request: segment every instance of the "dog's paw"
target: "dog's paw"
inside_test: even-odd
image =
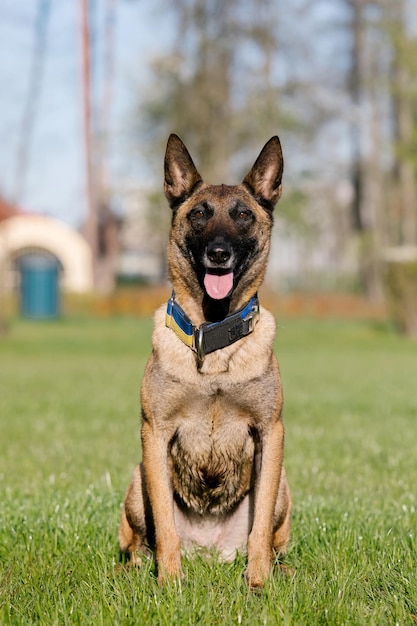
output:
[[[129,563],[128,561],[129,566],[137,567],[141,567],[143,563],[144,559],[148,559],[152,558],[152,553],[148,550],[144,549],[142,550],[136,550],[131,552],[130,554]]]
[[[170,581],[180,581],[183,579],[183,575],[181,567],[181,552],[179,550],[162,556],[160,555],[157,560],[158,568],[158,584],[162,586],[166,585]]]
[[[266,574],[266,576],[260,571],[254,571],[254,568],[249,568],[249,566],[246,570],[245,575],[246,581],[249,589],[254,590],[262,589],[265,585],[265,581],[268,577]]]
[[[279,563],[278,565],[281,575],[287,578],[291,578],[295,576],[296,572],[297,571],[293,568],[283,563]]]
[[[121,567],[128,569],[131,568],[139,568],[147,561],[152,560],[153,556],[151,551],[148,548],[144,547],[139,549],[128,551],[130,550],[120,551],[120,556],[119,558]]]
[[[269,578],[271,570],[271,557],[264,555],[255,555],[248,560],[248,565],[245,573],[245,577],[249,588],[255,590],[263,588],[266,580]]]

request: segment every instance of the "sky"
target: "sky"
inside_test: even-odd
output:
[[[39,4],[47,4],[46,0],[0,0],[0,195],[11,201],[17,200],[19,207],[24,210],[56,217],[78,227],[86,214],[86,184],[83,139],[79,0],[50,0],[49,18],[46,22],[46,49],[42,78],[29,143],[27,175],[22,193],[17,192],[23,180],[16,171],[25,108],[27,104],[35,40],[37,11]],[[146,89],[147,69],[152,58],[161,53],[168,38],[168,29],[164,16],[158,15],[158,3],[140,0],[113,0],[115,11],[114,31],[115,35],[114,56],[115,65],[109,122],[112,178],[115,185],[122,185],[127,174],[128,157],[124,138],[129,131],[129,124],[136,99],[141,89]],[[105,8],[109,0],[90,0],[94,18],[93,27],[96,44],[93,63],[96,78],[95,91],[100,102],[100,81],[103,53],[99,43],[103,41]]]

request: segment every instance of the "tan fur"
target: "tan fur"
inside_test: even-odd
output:
[[[283,399],[278,365],[273,350],[275,327],[273,316],[261,307],[260,318],[252,334],[227,347],[206,355],[202,363],[198,362],[196,354],[165,326],[165,305],[156,312],[151,355],[147,364],[141,389],[143,465],[136,467],[125,498],[119,532],[121,550],[129,554],[133,563],[140,565],[142,554],[155,544],[159,583],[181,575],[181,547],[215,548],[226,559],[234,558],[236,551],[247,552],[248,562],[246,576],[250,587],[260,587],[269,575],[274,551],[284,554],[289,540],[291,500],[283,464],[284,430],[281,417]],[[230,311],[237,310],[255,294],[263,279],[267,262],[272,221],[245,186],[211,186],[203,183],[177,209],[171,230],[168,254],[170,278],[179,304],[197,325],[205,321],[202,305],[203,291],[181,250],[189,227],[186,216],[191,207],[201,201],[209,201],[221,217],[223,210],[226,217],[231,201],[242,200],[256,214],[256,234],[260,251],[232,295]],[[264,198],[269,190],[274,203],[281,192],[279,172],[274,178],[272,166],[264,173],[252,170],[246,179],[254,186],[258,175]],[[199,180],[198,172],[187,170],[187,178],[181,179],[181,161],[177,158],[171,170],[174,181],[166,173],[166,190],[175,186],[176,193]]]

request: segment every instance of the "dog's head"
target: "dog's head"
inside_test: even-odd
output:
[[[278,137],[272,137],[263,148],[251,170],[240,185],[209,185],[203,182],[186,147],[178,136],[173,134],[169,137],[165,158],[165,194],[173,213],[168,256],[170,278],[176,291],[182,284],[188,290],[213,304],[227,301],[233,309],[256,292],[264,277],[269,250],[270,236],[273,220],[273,209],[281,194],[281,184],[283,169],[283,157]]]

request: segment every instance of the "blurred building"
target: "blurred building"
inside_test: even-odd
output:
[[[19,282],[19,260],[29,255],[48,257],[56,260],[60,268],[60,285],[62,290],[69,292],[81,293],[91,291],[93,287],[92,258],[91,250],[85,239],[75,230],[68,225],[56,219],[45,216],[24,213],[11,204],[0,199],[0,267],[2,287],[3,291],[11,291],[17,289]]]

